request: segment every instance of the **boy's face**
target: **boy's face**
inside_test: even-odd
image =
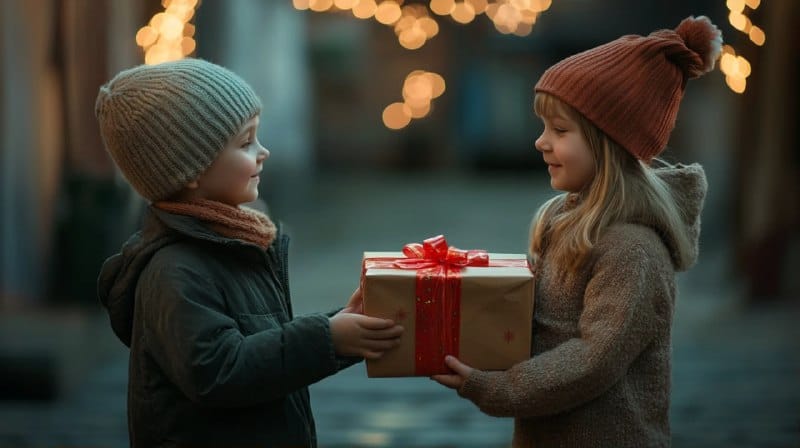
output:
[[[544,131],[535,143],[536,149],[541,152],[551,178],[551,185],[554,189],[567,192],[579,192],[590,184],[594,176],[594,162],[591,151],[578,123],[564,114],[555,114],[548,117],[542,117],[544,125]]]
[[[189,185],[195,189],[194,196],[205,199],[217,201],[233,206],[254,201],[258,196],[259,175],[262,169],[263,163],[270,155],[269,151],[260,144],[257,139],[257,131],[259,123],[259,116],[257,115],[244,124],[237,134],[227,142],[223,149],[205,172],[199,176],[197,180]]]

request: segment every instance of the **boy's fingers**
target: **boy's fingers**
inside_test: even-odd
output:
[[[377,340],[392,339],[399,338],[402,334],[405,329],[401,326],[398,325],[387,329],[377,330],[364,330],[362,334],[364,338]]]
[[[372,317],[362,316],[358,322],[361,327],[371,330],[380,330],[390,328],[395,325],[392,320]]]
[[[363,352],[363,356],[365,359],[376,360],[382,357],[382,352],[376,351],[367,350]]]
[[[367,348],[373,351],[385,351],[393,348],[399,345],[399,339],[387,339],[383,340],[368,340],[364,341],[363,345]]]

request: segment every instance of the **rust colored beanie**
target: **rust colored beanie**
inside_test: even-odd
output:
[[[712,70],[721,50],[721,32],[707,17],[685,18],[675,30],[658,30],[647,36],[629,35],[564,59],[546,70],[535,87],[535,91],[550,94],[574,108],[612,139],[640,160],[649,161],[663,151],[674,125],[687,80],[696,78]]]

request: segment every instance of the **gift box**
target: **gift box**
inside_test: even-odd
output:
[[[534,284],[527,258],[524,254],[499,254],[476,250],[465,251],[448,246],[442,235],[425,240],[422,244],[408,244],[399,252],[364,252],[361,283],[364,302],[364,314],[393,320],[405,327],[399,346],[384,353],[380,359],[366,361],[368,377],[427,376],[451,372],[443,362],[446,355],[454,355],[469,366],[482,370],[504,370],[519,362],[530,358]]]

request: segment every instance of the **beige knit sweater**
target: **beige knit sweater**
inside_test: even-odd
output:
[[[669,411],[671,363],[671,325],[675,299],[675,271],[688,269],[696,258],[701,212],[707,186],[703,169],[697,164],[659,169],[657,174],[672,186],[694,243],[691,262],[683,266],[676,262],[673,233],[667,228],[652,228],[634,223],[616,224],[595,245],[590,262],[577,275],[561,280],[546,255],[537,263],[532,358],[502,372],[475,371],[458,392],[489,415],[515,417],[513,447],[664,447],[670,445]]]

